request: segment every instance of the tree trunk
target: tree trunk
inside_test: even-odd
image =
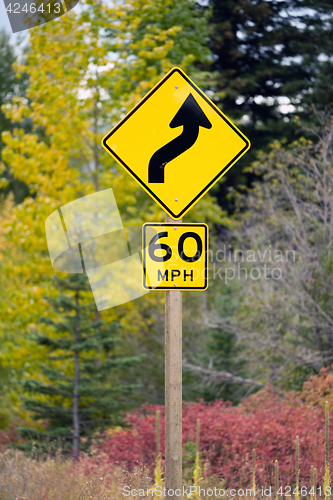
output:
[[[79,384],[80,378],[79,359],[79,355],[78,351],[75,351],[74,362],[74,370],[75,368],[74,377],[73,406],[73,452],[74,458],[77,458],[79,451],[80,432],[79,411]],[[79,291],[76,291],[76,310],[75,333],[75,343],[77,347],[80,341],[79,334]]]

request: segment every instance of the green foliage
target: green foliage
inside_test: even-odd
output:
[[[263,179],[241,200],[236,218],[228,219],[211,195],[206,195],[191,211],[188,218],[217,224],[223,238],[224,227],[234,225],[233,244],[248,248],[295,250],[298,260],[285,266],[286,282],[235,281],[228,285],[217,277],[204,294],[184,294],[184,354],[187,359],[206,366],[212,361],[214,370],[281,384],[286,388],[299,388],[305,378],[321,369],[324,353],[331,353],[332,260],[329,252],[331,224],[330,216],[332,164],[329,124],[317,143],[303,140],[286,147],[299,123],[291,120],[297,113],[308,119],[310,104],[314,99],[320,109],[332,100],[331,72],[333,63],[324,56],[332,52],[332,26],[329,2],[314,0],[295,1],[214,0],[207,9],[190,0],[96,2],[89,0],[81,2],[82,9],[32,30],[26,58],[18,63],[16,77],[11,69],[16,57],[5,36],[0,41],[1,63],[6,69],[6,86],[1,83],[4,74],[0,69],[3,139],[5,145],[1,189],[8,188],[8,179],[26,185],[30,196],[16,196],[16,208],[9,197],[1,210],[0,239],[1,287],[0,316],[1,364],[6,395],[1,403],[1,425],[7,425],[9,412],[19,413],[17,382],[23,378],[26,387],[36,396],[32,407],[52,435],[70,435],[72,398],[69,389],[73,376],[71,362],[76,352],[80,357],[84,373],[92,378],[90,390],[83,377],[83,411],[96,422],[115,410],[106,396],[101,398],[101,408],[90,416],[87,400],[107,383],[101,369],[113,368],[117,388],[122,368],[109,360],[102,334],[123,340],[109,346],[125,362],[134,352],[150,356],[146,367],[132,366],[129,374],[142,384],[131,398],[138,404],[144,401],[162,403],[164,391],[163,295],[153,293],[96,317],[87,306],[91,336],[77,347],[63,333],[73,332],[73,320],[60,322],[66,307],[73,307],[63,298],[62,310],[51,312],[44,296],[60,301],[47,279],[53,272],[48,257],[44,232],[44,219],[59,206],[97,190],[113,187],[123,220],[132,224],[163,219],[163,212],[101,148],[100,139],[174,64],[182,67],[199,85],[211,91],[210,97],[248,133],[256,156],[260,145],[265,150],[273,137],[281,139],[244,175],[239,175],[244,163],[230,170],[220,192],[220,205],[226,207],[226,188],[233,183],[242,184],[255,177]],[[197,374],[184,372],[184,399],[189,400],[202,396],[210,400],[220,396],[238,403],[249,388],[240,382],[202,383]],[[49,323],[34,345],[26,333],[39,331],[38,318],[49,315]],[[30,82],[25,96],[16,91],[17,79],[27,73]],[[45,417],[51,404],[63,406],[67,418],[59,419],[55,410]],[[53,364],[40,373],[46,351],[50,354]],[[284,95],[291,106],[284,115],[280,106]],[[82,290],[83,303],[87,305],[89,292]],[[84,440],[94,432],[89,426],[84,431]],[[124,328],[112,330],[120,322]],[[53,395],[51,387],[57,387],[58,393]],[[210,32],[206,21],[211,15]],[[300,6],[314,9],[301,11]]]
[[[249,389],[247,385],[241,382],[242,377],[247,377],[251,371],[255,374],[255,369],[249,370],[248,363],[244,356],[244,347],[238,340],[236,332],[230,330],[228,322],[232,321],[242,302],[241,295],[243,291],[236,280],[226,284],[224,280],[225,274],[224,266],[228,265],[216,261],[216,252],[218,246],[213,245],[212,260],[209,264],[210,270],[210,278],[209,288],[202,298],[194,294],[184,296],[185,321],[184,332],[184,358],[196,366],[200,366],[211,371],[211,376],[204,376],[184,367],[183,380],[184,385],[183,394],[184,399],[188,401],[202,398],[206,401],[213,401],[218,398],[230,401],[236,404],[242,399]],[[238,381],[215,378],[213,374],[228,373],[236,377],[240,377]],[[203,319],[202,325],[196,325],[194,319],[199,309]],[[222,323],[219,318],[223,318]],[[189,335],[191,340],[187,339]]]
[[[112,425],[120,425],[122,421],[122,412],[129,407],[129,396],[137,386],[126,382],[126,372],[131,366],[139,361],[140,357],[125,357],[118,354],[119,335],[120,323],[107,324],[100,318],[95,306],[91,304],[91,296],[89,284],[86,275],[70,275],[63,279],[56,277],[54,281],[59,293],[57,297],[48,299],[55,313],[54,319],[50,317],[43,319],[43,323],[50,327],[50,333],[36,334],[34,339],[38,345],[44,347],[45,359],[41,366],[41,376],[37,379],[32,379],[24,381],[24,388],[31,396],[24,399],[25,406],[46,430],[21,429],[22,436],[41,441],[62,439],[69,443],[77,437],[81,444],[89,445],[93,435]],[[75,429],[75,419],[79,427]]]
[[[242,356],[243,346],[238,342],[236,334],[221,325],[217,324],[208,330],[208,339],[207,344],[209,357],[213,360],[213,365],[216,370],[229,372],[236,376],[246,377],[248,370],[247,364]],[[215,295],[210,306],[211,312],[216,311],[225,318],[232,317],[240,303],[240,290],[235,290],[235,286],[229,284],[222,287],[223,291],[216,290]],[[218,397],[237,404],[242,398],[248,389],[242,383],[228,382],[221,382],[209,386],[201,392],[205,400],[212,401]]]
[[[331,2],[314,0],[291,0],[263,2],[225,0],[212,0],[213,14],[210,21],[212,26],[211,48],[215,57],[213,67],[218,73],[216,97],[226,112],[231,112],[233,116],[241,118],[244,114],[248,115],[250,126],[260,133],[260,129],[264,126],[267,135],[269,125],[281,119],[281,113],[278,109],[281,102],[279,98],[285,96],[294,107],[285,114],[290,117],[302,104],[313,102],[324,107],[333,101],[332,85],[325,87],[321,83],[329,67],[332,71],[332,61],[322,56],[332,53],[332,41],[333,19]]]
[[[113,27],[105,31],[117,55],[117,62],[113,74],[112,89],[117,98],[117,105],[123,105],[128,109],[138,101],[161,77],[174,66],[179,66],[197,80],[203,76],[195,67],[210,60],[210,52],[208,46],[208,36],[207,21],[209,13],[202,9],[192,0],[168,0],[162,3],[155,0],[132,0],[116,7],[115,15],[118,21]]]
[[[241,290],[241,301],[233,317],[225,320],[222,316],[220,323],[239,334],[248,360],[254,360],[262,378],[289,389],[300,389],[302,382],[325,365],[333,347],[331,336],[332,285],[331,232],[333,226],[332,197],[331,184],[333,164],[332,133],[333,124],[331,114],[316,113],[317,126],[312,128],[314,141],[302,138],[288,146],[280,142],[276,142],[269,153],[260,155],[260,159],[250,169],[262,177],[245,195],[236,195],[238,229],[234,231],[235,246],[243,251],[244,260],[237,261],[248,270],[246,278],[243,273],[237,280]],[[250,273],[252,269],[257,269],[253,277]],[[260,358],[256,357],[259,348]]]
[[[226,114],[237,120],[242,120],[242,130],[251,140],[252,150],[231,169],[226,178],[226,182],[220,185],[219,200],[221,205],[226,207],[225,198],[229,187],[247,184],[254,179],[250,173],[245,174],[241,171],[255,158],[259,149],[267,150],[272,140],[286,138],[290,141],[294,140],[298,125],[292,120],[295,115],[306,117],[312,120],[312,104],[322,110],[333,103],[333,92],[331,80],[333,65],[331,56],[333,49],[333,17],[331,0],[278,0],[264,1],[242,0],[212,0],[210,4],[213,11],[210,21],[211,31],[210,47],[214,57],[212,68],[215,79],[210,86],[214,93],[214,100]],[[234,208],[233,204],[229,202],[229,208]]]
[[[1,155],[4,144],[1,137],[3,132],[13,129],[13,121],[5,114],[6,106],[12,101],[14,96],[19,95],[24,95],[26,87],[28,83],[26,74],[22,74],[19,78],[16,74],[14,67],[17,57],[13,46],[10,41],[10,37],[3,28],[0,31],[0,163],[1,161]],[[6,187],[5,192],[7,193],[11,191],[14,193],[16,203],[23,200],[27,193],[27,189],[25,185],[11,176],[9,172],[4,172],[5,177],[2,182],[5,182]],[[27,127],[28,123],[23,126]]]
[[[27,74],[30,82],[25,95],[15,95],[6,105],[6,118],[16,125],[14,130],[8,129],[3,133],[4,149],[0,188],[7,188],[9,176],[29,187],[29,194],[15,206],[9,197],[1,210],[0,239],[1,288],[0,317],[1,362],[11,376],[11,384],[6,384],[15,412],[19,413],[20,380],[38,378],[45,347],[34,344],[26,333],[36,331],[39,318],[49,314],[49,304],[44,300],[45,295],[56,297],[56,291],[49,280],[53,273],[47,250],[44,223],[49,214],[64,204],[95,191],[112,187],[124,224],[133,224],[164,220],[163,212],[114,161],[101,147],[101,137],[174,65],[180,65],[198,81],[203,77],[197,65],[209,58],[206,14],[191,1],[167,2],[132,0],[128,2],[79,2],[83,8],[30,31],[27,55],[16,64],[17,76]],[[148,355],[150,360],[145,369],[132,368],[143,387],[132,396],[140,404],[146,400],[162,402],[163,394],[163,316],[162,295],[152,293],[110,311],[103,311],[101,316],[107,323],[122,322],[120,354],[131,358],[134,352]],[[226,223],[225,216],[213,197],[207,195],[191,211],[190,219]],[[24,127],[26,123],[32,124],[28,131]],[[23,418],[28,419],[28,414],[23,412]]]
[[[13,65],[16,60],[14,49],[10,42],[10,37],[3,28],[0,31],[0,150],[3,146],[1,139],[2,132],[11,128],[11,122],[9,118],[5,116],[5,114],[2,108],[6,104],[12,100],[15,91],[15,87],[18,82]]]
[[[183,446],[183,455],[182,459],[183,471],[184,473],[186,470],[186,475],[184,478],[185,481],[190,481],[193,477],[195,467],[196,451],[196,443],[192,441],[187,441]]]

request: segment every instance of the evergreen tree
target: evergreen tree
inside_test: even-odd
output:
[[[242,121],[241,129],[251,140],[252,148],[248,154],[233,167],[219,187],[221,204],[225,206],[228,187],[248,183],[250,178],[241,173],[244,167],[248,165],[260,149],[266,149],[273,139],[286,137],[288,141],[295,139],[295,132],[299,127],[292,118],[296,115],[305,117],[312,114],[311,104],[315,104],[317,108],[324,108],[333,102],[333,87],[332,83],[333,63],[331,56],[333,49],[333,9],[331,0],[212,0],[211,35],[210,47],[215,58],[211,69],[217,74],[211,86],[216,104],[230,117]]]
[[[55,334],[43,335],[36,335],[35,339],[39,346],[45,346],[47,354],[45,361],[41,366],[42,380],[26,380],[23,387],[31,394],[24,399],[25,407],[33,413],[33,418],[40,421],[47,430],[20,429],[21,435],[30,439],[26,448],[31,446],[31,439],[41,442],[62,439],[66,442],[72,442],[73,455],[77,455],[84,441],[85,447],[89,445],[94,431],[101,431],[110,425],[121,425],[122,411],[128,407],[128,397],[137,386],[120,380],[126,370],[141,359],[137,357],[124,357],[116,355],[116,347],[120,340],[119,335],[120,323],[107,324],[101,320],[95,306],[91,304],[91,296],[89,284],[86,275],[70,275],[64,279],[54,278],[55,283],[60,292],[56,299],[48,299],[58,319],[44,318],[42,323],[50,325]]]
[[[1,134],[6,130],[10,130],[10,120],[5,115],[1,108],[12,98],[17,80],[13,66],[16,58],[13,46],[10,43],[10,38],[3,28],[0,31],[0,150],[2,149]]]

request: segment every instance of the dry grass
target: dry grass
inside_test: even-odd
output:
[[[60,452],[54,457],[32,458],[19,451],[7,450],[0,454],[0,500],[111,500],[137,499],[142,498],[138,490],[152,488],[154,481],[144,467],[139,467],[131,474],[120,467],[116,469],[110,468],[102,457],[98,463],[90,461],[88,458],[74,464],[72,459],[64,457]],[[206,488],[223,487],[222,483],[215,477],[204,477],[200,482],[201,487]],[[138,491],[137,495],[124,496],[123,486],[130,486],[130,488]],[[202,495],[199,500],[205,500],[219,497]],[[160,493],[153,498],[163,500],[165,496]],[[191,495],[192,500],[198,499],[198,495]],[[186,486],[189,487],[192,483],[191,479]],[[273,500],[266,497],[265,500]],[[148,498],[152,499],[151,493]]]
[[[60,453],[53,458],[47,457],[36,459],[28,457],[23,453],[18,451],[8,450],[0,455],[0,500],[91,500],[124,500],[122,487],[131,484],[133,488],[138,487],[151,487],[151,479],[147,477],[147,473],[144,468],[140,468],[132,474],[128,474],[120,468],[109,472],[105,466],[96,467],[93,474],[86,472],[84,463],[74,465],[72,459],[65,459]]]
[[[153,480],[144,467],[139,467],[131,474],[120,467],[111,469],[102,457],[98,463],[87,458],[75,464],[72,459],[64,457],[60,452],[53,457],[49,456],[38,458],[29,457],[22,452],[9,449],[0,454],[0,500],[111,500],[138,499],[143,497],[139,493],[140,488],[146,490],[153,487]],[[224,497],[209,493],[207,489],[224,488],[223,481],[213,476],[206,477],[205,468],[200,471],[200,485],[208,494],[185,496],[184,499],[199,500],[223,499],[228,500],[283,500],[282,496],[275,497],[274,486],[267,495],[262,495],[261,488],[258,487],[256,496],[247,493],[240,496],[232,494],[226,489]],[[128,486],[132,489],[137,490],[137,495],[124,496],[123,486]],[[189,488],[194,478],[186,480],[184,486]],[[164,495],[158,494],[153,498],[164,500]],[[308,496],[306,500],[315,500],[313,496]],[[143,498],[152,498],[151,494]]]

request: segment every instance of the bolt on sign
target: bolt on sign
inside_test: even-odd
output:
[[[183,290],[205,290],[208,286],[208,228],[206,224],[148,223],[143,225],[143,285],[145,289],[166,290],[174,289]]]
[[[172,218],[177,220],[183,217],[190,209],[245,153],[250,147],[250,142],[244,135],[189,78],[180,68],[174,68],[102,139],[102,145],[115,159]]]

